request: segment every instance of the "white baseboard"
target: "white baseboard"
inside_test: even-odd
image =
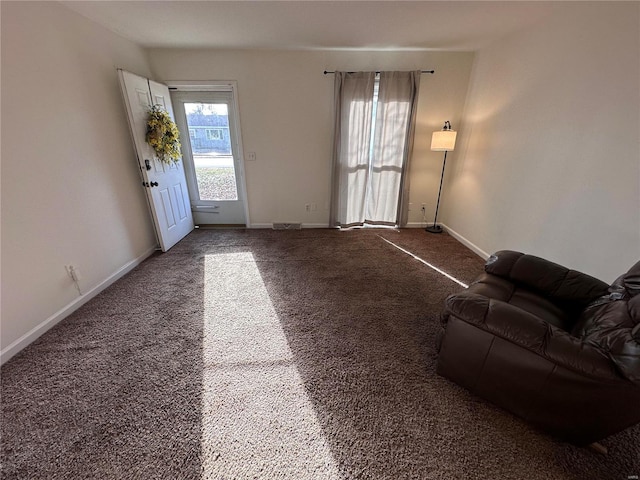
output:
[[[58,311],[31,330],[3,349],[0,353],[0,364],[3,364],[51,328],[97,295],[122,277],[149,257],[157,248],[154,246],[135,259],[129,262],[119,269],[96,286]]]
[[[476,245],[474,244],[466,238],[444,224],[442,224],[443,228],[447,231],[447,233],[478,255],[485,260],[489,259],[490,254],[484,251]]]
[[[304,229],[325,228],[329,228],[329,223],[302,223],[301,227]],[[272,229],[273,227],[273,223],[253,223],[249,225],[248,224],[247,228],[254,229],[265,229],[263,228]],[[300,223],[298,222],[281,222],[284,223]]]
[[[424,229],[425,228],[429,225],[431,225],[434,223],[432,222],[427,223],[423,222],[408,222],[405,226],[404,228],[420,228]]]
[[[267,228],[270,229],[274,226],[273,225],[272,223],[252,223],[248,225],[247,224],[247,228],[254,229],[263,229]]]
[[[476,245],[460,234],[443,223],[439,223],[447,233],[478,255],[485,260],[489,258],[490,254],[484,251]],[[406,228],[425,228],[430,225],[433,225],[433,222],[429,222],[425,224],[424,222],[409,222],[406,226]]]
[[[302,226],[303,229],[320,229],[329,228],[329,224],[327,223],[303,223]]]

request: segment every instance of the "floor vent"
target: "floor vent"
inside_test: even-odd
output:
[[[287,223],[280,222],[276,223],[273,223],[273,229],[276,230],[298,230],[302,228],[301,223]]]

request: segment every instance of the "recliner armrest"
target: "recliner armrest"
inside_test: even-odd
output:
[[[485,266],[485,272],[508,279],[518,284],[532,289],[561,301],[568,302],[573,302],[584,305],[597,298],[607,294],[609,285],[602,281],[584,273],[573,270],[539,257],[508,250],[503,250],[495,253],[490,257]]]
[[[584,375],[601,379],[620,380],[621,378],[606,353],[592,345],[584,343],[579,339],[533,315],[508,303],[471,293],[460,293],[446,298],[446,314],[454,316],[485,331],[537,354],[556,364]]]

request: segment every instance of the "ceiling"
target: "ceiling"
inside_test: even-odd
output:
[[[534,23],[551,14],[556,2],[522,1],[347,1],[151,1],[60,1],[67,7],[128,39],[148,48],[305,49],[429,50],[475,50],[505,35]]]

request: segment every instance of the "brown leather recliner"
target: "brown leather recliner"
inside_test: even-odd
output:
[[[485,271],[466,291],[447,298],[443,319],[445,330],[441,339],[437,372],[480,396],[513,413],[554,436],[577,445],[587,445],[640,422],[640,261],[610,286],[595,278],[534,256],[511,251],[500,251],[491,256],[485,266]]]

